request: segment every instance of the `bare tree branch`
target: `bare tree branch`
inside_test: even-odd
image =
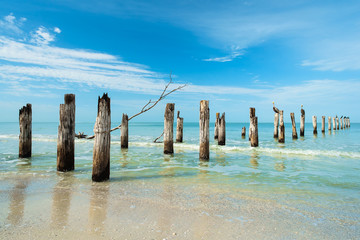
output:
[[[168,92],[166,92],[168,89],[172,82],[171,72],[169,76],[170,77],[170,81],[166,84],[163,91],[159,97],[156,101],[152,101],[151,99],[142,107],[141,111],[135,114],[128,119],[128,121],[148,111],[154,107],[162,100],[167,96],[174,92],[179,90],[182,89],[187,86],[187,84],[181,85],[176,88],[175,88]],[[88,136],[83,133],[81,134],[75,134],[75,137],[79,138],[92,139],[96,136],[92,135],[94,136]],[[121,124],[111,129],[110,132],[114,131],[121,128]]]
[[[161,132],[163,133],[152,142],[156,143],[160,143],[156,141],[161,138],[164,134],[164,132]]]

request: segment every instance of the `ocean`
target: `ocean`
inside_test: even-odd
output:
[[[328,231],[333,231],[332,236],[345,232],[347,237],[355,239],[360,230],[360,124],[352,123],[351,128],[321,132],[321,124],[318,124],[318,134],[314,136],[311,123],[305,123],[305,136],[292,141],[291,123],[285,123],[285,143],[278,143],[273,137],[273,123],[260,123],[258,128],[259,132],[259,147],[251,148],[248,139],[249,123],[226,123],[226,146],[219,146],[213,138],[214,124],[210,123],[210,161],[206,162],[199,162],[199,124],[184,122],[184,143],[174,143],[174,155],[163,155],[163,143],[152,143],[163,131],[163,123],[141,123],[129,121],[129,148],[125,150],[120,148],[120,130],[114,131],[111,135],[111,150],[110,181],[106,183],[109,187],[116,184],[138,182],[152,186],[171,183],[176,188],[183,188],[185,196],[189,188],[206,184],[210,195],[215,195],[221,192],[232,199],[234,205],[241,205],[241,195],[253,199],[268,201],[290,211],[292,215],[304,218],[314,227],[319,227],[324,234]],[[56,171],[57,131],[58,123],[33,123],[32,157],[28,159],[18,159],[18,138],[19,130],[18,123],[0,123],[0,204],[1,210],[0,217],[1,227],[15,225],[8,219],[11,208],[11,191],[17,183],[16,179],[26,176],[36,179],[22,186],[30,191],[46,191],[46,188],[52,189],[57,182],[67,177]],[[93,140],[75,139],[75,171],[70,173],[72,184],[91,186]],[[76,123],[76,132],[83,132],[93,135],[93,123]],[[226,217],[233,221],[250,221],[233,213]],[[153,197],[148,191],[135,193],[139,196]],[[246,138],[241,138],[241,129],[244,125],[247,129]],[[174,124],[174,140],[177,128]],[[331,226],[342,226],[338,230]],[[113,127],[121,123],[112,123]],[[299,137],[299,125],[297,127]]]

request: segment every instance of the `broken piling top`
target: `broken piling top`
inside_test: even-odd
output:
[[[304,137],[302,136],[304,136],[305,126],[305,110],[303,109],[303,105],[301,105],[301,110],[300,125],[300,136]]]
[[[95,136],[94,140],[93,159],[93,165],[92,180],[98,182],[108,180],[110,176],[110,134],[111,120],[110,99],[107,94],[104,93],[102,97],[98,99],[98,112],[94,129]]]
[[[19,110],[19,126],[20,130],[19,139],[19,156],[20,158],[24,158],[31,157],[32,151],[32,105],[28,103],[20,109]]]
[[[64,104],[60,104],[59,113],[59,125],[58,130],[57,151],[57,170],[64,172],[74,170],[74,166],[75,142],[75,94],[64,94]]]
[[[207,100],[201,100],[200,103],[200,107],[199,128],[199,159],[201,160],[205,160],[205,161],[209,160],[210,155],[209,146],[209,120],[210,116],[209,101]]]
[[[171,154],[174,152],[173,147],[173,126],[174,118],[175,104],[173,103],[167,103],[165,110],[164,117],[164,138],[163,136],[164,142],[164,153],[167,154]]]

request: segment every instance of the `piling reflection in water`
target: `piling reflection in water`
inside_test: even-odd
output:
[[[90,190],[90,196],[89,219],[89,228],[90,232],[95,234],[100,235],[104,232],[105,228],[105,223],[107,216],[108,205],[109,187],[110,182],[103,182],[99,183],[93,183]]]
[[[120,163],[122,168],[127,168],[125,167],[129,164],[128,159],[128,148],[121,148],[121,154]]]
[[[259,165],[258,161],[260,157],[258,152],[256,151],[252,151],[250,159],[250,163],[252,168],[257,169]]]
[[[64,228],[68,223],[69,211],[71,204],[71,199],[73,190],[73,186],[76,179],[71,171],[63,174],[59,173],[57,174],[61,177],[58,183],[54,186],[53,190],[52,215],[51,223],[52,227],[60,228]]]
[[[15,182],[14,186],[10,192],[10,200],[9,213],[7,219],[11,225],[19,225],[21,222],[23,218],[24,214],[26,191],[27,188],[30,183],[30,178],[20,178],[15,180]]]

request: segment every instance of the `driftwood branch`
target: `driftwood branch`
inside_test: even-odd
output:
[[[176,88],[172,89],[173,90],[168,91],[169,86],[173,83],[171,75],[171,72],[169,76],[170,80],[165,86],[164,89],[159,97],[156,101],[152,101],[151,99],[142,107],[141,111],[137,113],[130,117],[129,117],[128,121],[148,111],[154,107],[162,100],[172,93],[176,91],[180,90],[187,86],[187,84],[181,85]],[[88,136],[83,133],[81,134],[75,134],[75,137],[79,138],[92,139],[96,136],[92,135],[94,136]],[[110,132],[114,131],[121,128],[121,123],[120,125],[111,129]]]
[[[161,143],[156,141],[161,138],[164,134],[164,132],[161,132],[163,133],[152,142],[157,143]]]

